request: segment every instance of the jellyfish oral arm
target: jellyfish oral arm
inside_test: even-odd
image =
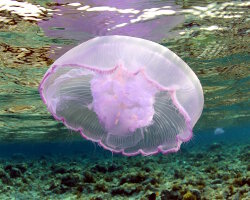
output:
[[[91,81],[91,89],[93,98],[93,102],[92,104],[94,112],[96,113],[100,121],[108,132],[114,135],[120,135],[132,133],[138,128],[149,126],[152,122],[153,117],[154,113],[154,96],[157,91],[157,88],[150,84],[145,78],[142,71],[138,71],[133,73],[129,72],[129,71],[121,65],[111,74],[96,74]]]

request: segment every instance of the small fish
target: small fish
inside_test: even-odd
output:
[[[225,132],[223,128],[216,128],[214,131],[214,135],[220,135],[224,133]]]

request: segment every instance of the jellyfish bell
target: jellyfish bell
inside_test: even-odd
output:
[[[160,152],[165,153],[178,151],[182,142],[190,140],[192,136],[192,129],[202,113],[204,100],[202,88],[199,80],[189,66],[170,50],[156,43],[139,38],[124,36],[104,36],[95,38],[83,43],[67,52],[53,63],[44,76],[39,87],[40,94],[49,111],[56,119],[61,121],[70,129],[80,132],[83,137],[89,140],[97,142],[106,149],[129,156],[138,154],[147,155],[155,154]]]
[[[214,135],[220,135],[224,133],[225,132],[223,128],[219,127],[214,130]]]

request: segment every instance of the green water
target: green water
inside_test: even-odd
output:
[[[170,34],[182,32],[184,34],[175,34],[168,38],[162,38],[159,43],[169,48],[183,59],[194,71],[200,80],[203,87],[205,99],[204,111],[193,132],[197,132],[218,127],[231,127],[246,126],[250,120],[250,96],[249,37],[249,11],[247,7],[247,2],[235,1],[229,4],[217,3],[194,1],[175,1],[171,2],[178,6],[180,16],[184,17],[184,21],[171,29]],[[51,9],[52,15],[45,14],[39,17],[40,21],[25,20],[22,16],[1,9],[0,16],[6,20],[0,22],[0,137],[0,141],[37,140],[55,140],[72,137],[77,138],[78,134],[69,134],[62,124],[55,121],[47,111],[40,98],[37,88],[44,74],[48,68],[61,53],[57,51],[57,47],[64,49],[70,48],[84,41],[65,37],[55,37],[47,35],[40,24],[44,20],[50,20],[58,7],[46,1],[28,1],[34,4],[39,4],[47,9]],[[68,31],[63,28],[48,27],[52,30],[59,34]],[[201,12],[197,6],[207,8],[208,12]],[[151,2],[151,7],[157,7],[157,3]],[[71,12],[78,12],[74,7]],[[84,34],[75,32],[71,34]],[[194,11],[200,11],[199,15]],[[214,26],[218,28],[211,30]]]
[[[122,1],[80,0],[76,2],[63,0],[0,0],[0,200],[55,199],[106,200],[175,200],[212,200],[216,199],[243,200],[250,200],[250,144],[250,72],[249,1],[177,0],[150,0]],[[194,128],[194,137],[187,143],[182,144],[181,149],[176,153],[164,155],[160,154],[146,157],[140,156],[127,157],[104,150],[95,143],[83,139],[80,134],[69,130],[60,122],[56,121],[47,110],[38,93],[38,86],[44,74],[54,61],[69,49],[93,37],[112,34],[121,34],[141,37],[160,43],[179,55],[192,69],[200,80],[203,87],[205,101],[202,115]],[[223,128],[224,133],[217,134],[213,131],[218,127]],[[139,20],[134,24],[129,19]],[[116,27],[123,23],[124,27]]]

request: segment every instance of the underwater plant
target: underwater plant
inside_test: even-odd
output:
[[[150,41],[133,37],[115,35],[98,37],[83,43],[67,52],[53,63],[44,76],[39,87],[40,94],[49,111],[56,120],[60,120],[70,129],[80,132],[84,138],[98,143],[103,147],[113,152],[118,152],[130,156],[139,154],[150,155],[160,152],[165,153],[178,151],[182,142],[189,141],[192,136],[192,129],[202,113],[204,101],[202,88],[199,80],[195,74],[183,60],[167,48]]]

